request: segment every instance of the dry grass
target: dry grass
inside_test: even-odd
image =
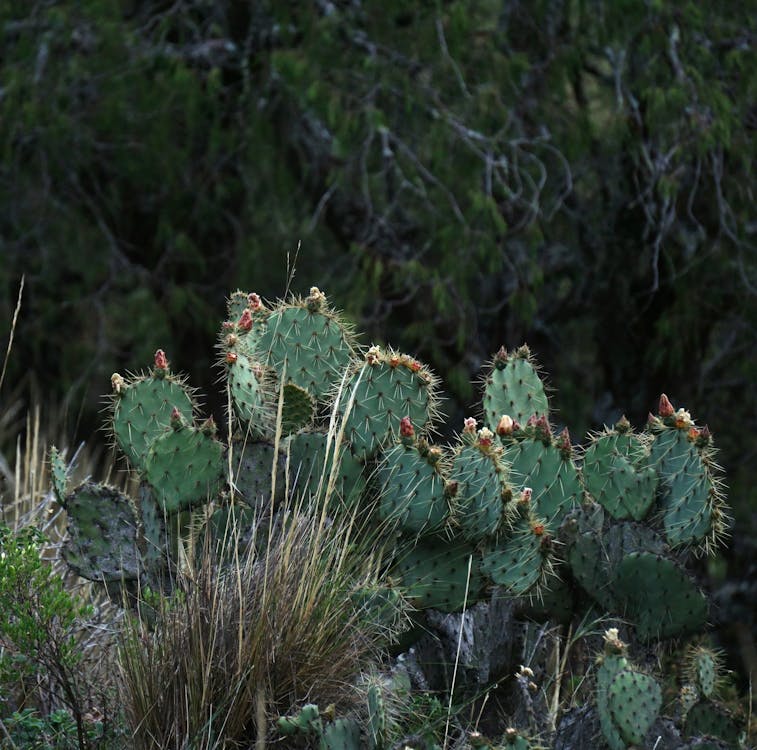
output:
[[[330,523],[324,513],[306,513],[303,507],[292,507],[283,514],[285,522],[269,529],[265,520],[255,533],[259,546],[252,545],[230,565],[220,566],[207,550],[201,555],[195,576],[182,575],[183,595],[161,603],[158,621],[150,634],[134,619],[126,630],[120,654],[125,705],[134,734],[135,747],[165,749],[247,747],[265,742],[267,732],[262,717],[287,711],[297,702],[308,701],[347,707],[354,698],[353,680],[387,643],[389,632],[365,611],[351,606],[351,594],[376,584],[380,562],[366,550],[364,535],[358,535],[354,519]]]

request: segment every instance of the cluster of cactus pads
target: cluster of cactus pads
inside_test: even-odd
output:
[[[387,583],[415,607],[454,612],[476,603],[494,586],[513,596],[536,596],[562,590],[630,623],[642,641],[701,631],[708,616],[706,599],[684,566],[693,555],[712,553],[725,531],[725,507],[709,431],[663,396],[642,432],[636,432],[625,418],[589,438],[586,447],[574,446],[567,429],[554,431],[544,385],[528,347],[497,352],[485,372],[482,403],[477,416],[466,419],[454,445],[436,445],[430,440],[439,424],[437,378],[416,358],[376,345],[364,350],[321,291],[313,287],[308,296],[266,305],[257,294],[233,293],[219,339],[220,364],[224,372],[229,406],[227,434],[221,439],[212,418],[200,421],[193,391],[172,371],[161,349],[148,373],[129,377],[113,374],[109,431],[140,480],[137,498],[91,481],[69,488],[63,458],[52,452],[54,491],[69,516],[69,536],[63,553],[72,570],[93,581],[163,586],[176,557],[175,537],[201,522],[208,537],[221,540],[231,512],[241,525],[262,513],[274,513],[284,497],[308,498],[335,513],[366,509],[396,537],[395,556],[387,568]],[[628,666],[620,652],[607,654],[599,674],[598,700],[605,734],[612,748],[634,744],[660,705],[652,679]],[[316,712],[291,720],[290,731],[318,732],[322,748],[353,747],[354,730],[346,721],[326,721]],[[709,700],[698,676],[687,723],[716,722],[702,705]]]

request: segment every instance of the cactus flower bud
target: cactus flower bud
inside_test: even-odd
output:
[[[224,342],[227,347],[232,347],[237,344],[238,338],[235,334],[230,334],[225,338]]]
[[[687,435],[687,439],[691,442],[695,444],[701,435],[701,431],[693,426],[688,429]]]
[[[558,449],[563,457],[569,457],[572,451],[572,447],[570,435],[568,428],[565,426],[558,437],[557,445]]]
[[[253,320],[251,310],[247,307],[242,313],[237,323],[238,328],[243,331],[250,331],[253,324]]]
[[[693,426],[693,421],[689,412],[682,408],[679,408],[675,413],[675,424],[676,428],[681,429],[686,429]]]
[[[260,296],[256,293],[253,292],[248,295],[248,306],[251,311],[256,311],[262,308],[262,302]]]
[[[167,370],[169,367],[169,363],[166,356],[164,351],[161,348],[155,351],[154,360],[155,368],[159,370]]]
[[[415,435],[415,430],[409,417],[405,416],[400,421],[400,436],[407,438],[411,438]]]
[[[117,372],[112,374],[111,379],[111,383],[113,391],[118,395],[120,395],[126,384],[124,378]]]
[[[392,354],[389,358],[388,363],[390,367],[395,368],[399,366],[400,362],[400,356],[396,354]]]
[[[518,501],[520,504],[527,505],[530,503],[532,496],[532,488],[528,487],[524,487],[521,493],[521,495]]]
[[[475,434],[477,426],[477,421],[474,417],[469,417],[464,420],[463,434]]]
[[[231,321],[224,321],[222,324],[222,329],[225,331],[233,330],[235,327],[235,323]]]
[[[673,416],[675,412],[674,408],[671,403],[667,396],[663,393],[660,397],[658,408],[658,413],[660,417],[664,418]]]
[[[312,312],[314,312],[321,309],[322,305],[325,303],[326,297],[324,293],[320,291],[318,287],[314,286],[310,288],[309,296],[306,299],[306,307]]]
[[[412,359],[414,360],[410,360],[407,366],[412,372],[416,373],[420,371],[422,367],[421,363],[416,360]]]
[[[532,523],[531,527],[533,534],[537,536],[542,536],[545,531],[545,527],[543,523]]]
[[[498,370],[502,370],[506,366],[508,359],[508,354],[504,346],[501,346],[497,352],[494,357],[494,365]]]
[[[372,366],[376,364],[379,360],[381,356],[381,351],[379,346],[373,344],[368,350],[366,354],[366,362]]]
[[[494,435],[488,428],[484,427],[478,431],[478,442],[479,446],[484,447],[491,447]]]
[[[183,418],[181,413],[175,405],[172,409],[170,417],[170,424],[172,428],[177,429],[183,426]]]
[[[226,362],[226,363],[230,365],[236,363],[238,356],[236,352],[228,351],[225,356]]]
[[[216,424],[212,415],[204,421],[200,427],[201,432],[206,435],[210,436],[214,436],[216,434],[217,430]]]
[[[631,425],[629,421],[624,414],[617,422],[615,426],[616,431],[622,434],[627,432],[631,429]]]
[[[496,433],[500,436],[511,435],[513,431],[514,427],[514,422],[512,418],[508,415],[503,415],[500,419],[497,425],[496,429]]]

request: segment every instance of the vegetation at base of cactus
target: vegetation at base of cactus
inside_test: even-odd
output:
[[[137,542],[137,522],[131,500],[115,488],[90,482],[84,482],[67,494],[64,506],[68,517],[68,537],[63,550],[64,559],[77,574],[92,581],[111,581],[134,580],[138,578],[141,567]]]
[[[486,377],[483,403],[486,426],[494,432],[502,415],[508,415],[521,425],[525,425],[530,416],[546,416],[550,410],[543,383],[532,360],[529,347],[523,346],[509,354],[502,348],[495,356],[492,362],[490,371]]]
[[[314,286],[306,299],[295,299],[279,305],[268,315],[266,328],[257,342],[257,360],[275,370],[280,381],[283,377],[285,383],[292,383],[307,391],[317,400],[324,400],[339,382],[354,353],[354,337],[335,311],[330,308],[323,293]]]
[[[580,504],[583,492],[578,472],[570,454],[553,442],[548,426],[545,434],[535,435],[522,434],[518,439],[514,437],[504,441],[505,449],[502,457],[504,462],[509,465],[509,480],[516,495],[527,486],[532,490],[531,502],[535,513],[544,520],[547,527],[552,533],[556,532],[567,512]]]
[[[376,476],[378,486],[378,515],[390,523],[397,523],[403,532],[410,535],[429,533],[440,529],[448,517],[449,507],[445,491],[445,480],[441,470],[442,454],[441,449],[429,446],[425,440],[415,440],[409,445],[401,443],[384,452]]]
[[[376,347],[370,347],[363,362],[353,362],[349,377],[338,396],[338,415],[344,420],[345,438],[353,454],[361,461],[374,456],[382,445],[386,444],[392,435],[400,435],[400,420],[407,416],[420,436],[430,429],[437,414],[436,379],[426,367],[412,357],[389,350],[385,352]]]
[[[690,708],[686,715],[684,727],[684,736],[688,738],[704,736],[715,737],[728,743],[735,748],[741,734],[741,730],[733,715],[724,707],[710,700],[701,700]]]
[[[410,603],[419,608],[435,608],[445,612],[455,612],[471,606],[477,601],[483,588],[484,581],[480,571],[480,553],[466,543],[459,541],[446,541],[442,544],[421,538],[411,550],[399,557],[394,566],[393,573],[399,576],[404,596]]]
[[[695,632],[705,625],[707,614],[707,601],[696,585],[669,559],[645,552],[632,552],[619,564],[613,583],[614,594],[625,606],[625,614],[633,622],[637,633],[642,639],[663,638]],[[644,587],[638,584],[644,580]]]
[[[209,545],[211,551],[221,559],[233,560],[235,555],[245,554],[245,549],[253,539],[255,532],[255,523],[259,517],[254,509],[238,504],[233,504],[229,506],[217,508],[208,519],[198,538],[197,546],[200,550],[204,550],[205,545]]]
[[[154,489],[158,500],[168,514],[192,508],[209,501],[221,487],[224,472],[223,445],[205,430],[178,422],[151,442],[146,461],[145,477]]]
[[[508,484],[506,467],[502,460],[502,448],[491,443],[493,435],[489,432],[481,437],[482,430],[477,434],[473,432],[463,433],[464,440],[455,450],[448,478],[455,488],[455,493],[451,500],[453,521],[465,538],[474,543],[494,536],[500,529],[504,528],[513,509],[511,504],[512,491]]]
[[[654,502],[657,483],[657,474],[652,466],[648,448],[644,441],[630,430],[627,420],[623,418],[613,430],[607,430],[594,437],[583,458],[583,476],[587,491],[614,518],[619,520],[632,519],[641,522]]]
[[[514,596],[522,596],[532,593],[538,594],[540,586],[553,574],[552,551],[552,540],[544,521],[529,513],[522,517],[518,518],[513,525],[512,532],[504,539],[495,541],[485,546],[481,566],[482,573],[490,578],[494,584],[503,587],[506,592]]]
[[[168,429],[173,409],[178,410],[184,420],[191,422],[194,410],[194,405],[191,391],[187,388],[183,379],[171,374],[167,367],[154,367],[150,375],[140,376],[128,381],[115,373],[112,378],[114,389],[112,397],[112,431],[118,445],[133,467],[142,473],[145,469],[147,456],[152,441]]]

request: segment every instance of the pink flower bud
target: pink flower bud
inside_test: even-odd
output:
[[[658,412],[659,416],[664,418],[673,416],[675,412],[674,408],[665,393],[660,396],[658,408]]]
[[[227,352],[225,357],[226,361],[226,363],[230,365],[236,363],[238,356],[236,352],[228,351],[230,352]]]
[[[253,323],[252,314],[249,308],[246,308],[243,312],[239,319],[237,323],[238,328],[243,331],[250,331],[252,327]]]
[[[253,292],[248,295],[248,306],[250,310],[255,311],[259,310],[262,306],[262,302],[260,296],[256,293]]]
[[[477,421],[474,417],[465,418],[464,423],[463,434],[475,434],[477,427]]]
[[[514,422],[512,418],[508,415],[503,415],[500,419],[497,425],[496,429],[496,433],[501,436],[504,436],[512,434],[514,427]]]
[[[400,436],[408,438],[412,437],[415,433],[414,428],[411,421],[409,417],[403,417],[400,422]]]
[[[155,368],[161,370],[167,370],[169,367],[169,363],[166,356],[164,351],[162,349],[158,349],[155,353],[154,358]]]

